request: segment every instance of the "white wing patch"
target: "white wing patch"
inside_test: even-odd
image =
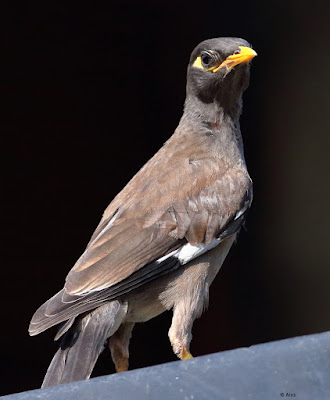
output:
[[[166,255],[160,258],[156,261],[158,264],[162,262],[171,257],[175,257],[179,260],[181,265],[185,265],[185,264],[212,249],[218,245],[221,241],[221,239],[214,238],[210,243],[206,244],[202,244],[192,245],[188,243],[178,249],[173,251]]]
[[[188,243],[181,247],[177,256],[177,257],[182,265],[184,265],[190,261],[203,254],[217,246],[220,243],[221,239],[214,238],[210,243],[206,244],[202,244],[192,245]]]
[[[167,259],[173,256],[178,258],[177,256],[180,251],[183,248],[179,248],[179,249],[173,251],[162,257],[157,260],[156,261],[157,264],[159,264],[166,260]]]
[[[245,207],[243,208],[236,213],[234,220],[236,220],[244,214],[248,207]]]
[[[246,195],[246,200],[241,210],[238,211],[235,216],[234,221],[241,217],[248,209],[251,205],[253,198],[252,186],[247,190]],[[252,184],[252,181],[250,177],[249,177],[250,180]]]

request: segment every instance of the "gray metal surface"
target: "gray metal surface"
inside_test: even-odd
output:
[[[37,399],[58,400],[62,399],[79,400],[91,399],[96,400],[112,400],[179,399],[188,400],[221,399],[232,400],[241,399],[266,400],[295,398],[301,400],[317,400],[330,399],[330,332],[283,340],[200,357],[189,360],[170,363],[102,377],[80,382],[20,393],[2,397],[7,400],[28,400]]]

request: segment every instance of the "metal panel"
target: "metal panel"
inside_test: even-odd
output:
[[[85,381],[25,392],[14,395],[4,396],[5,400],[29,400],[36,399],[59,400],[67,399],[74,400],[116,400],[177,399],[188,400],[219,399],[234,400],[243,399],[264,400],[296,398],[300,400],[314,400],[330,399],[330,332],[294,338],[199,357],[189,360],[175,362],[97,378]]]

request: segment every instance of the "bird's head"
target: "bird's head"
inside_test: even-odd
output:
[[[240,100],[242,94],[249,84],[249,61],[257,55],[248,42],[243,39],[237,38],[216,38],[203,41],[196,47],[192,53],[188,67],[187,80],[187,97],[196,97],[205,104],[216,103],[225,109],[230,109],[236,105]]]

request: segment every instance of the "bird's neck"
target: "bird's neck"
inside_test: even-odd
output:
[[[191,93],[187,92],[187,96],[185,101],[183,119],[185,116],[187,117],[195,122],[197,122],[201,120],[209,122],[219,122],[223,121],[227,123],[234,123],[238,122],[241,113],[242,107],[242,97],[240,96],[234,99],[232,98],[227,99],[225,95],[223,99],[220,92],[216,100],[209,102],[204,101],[195,95]]]
[[[215,102],[211,103],[205,103],[195,97],[188,96],[185,103],[184,112],[179,125],[180,129],[177,131],[187,132],[191,132],[191,135],[203,138],[202,143],[209,148],[205,150],[220,158],[228,157],[228,163],[233,164],[240,164],[245,165],[243,146],[243,142],[240,130],[239,118],[241,113],[242,105],[241,98],[230,108],[230,112]]]

